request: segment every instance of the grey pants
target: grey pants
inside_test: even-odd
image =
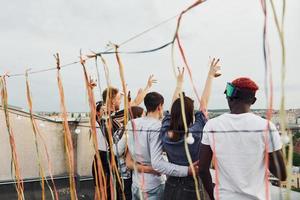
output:
[[[140,188],[133,186],[132,187],[132,200],[161,200],[163,199],[164,189],[164,184],[162,184],[157,187],[153,189],[146,192],[143,192]]]

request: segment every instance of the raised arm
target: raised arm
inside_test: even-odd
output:
[[[180,92],[182,92],[183,85],[184,71],[184,67],[181,71],[178,67],[178,73],[176,83],[176,87],[173,95],[171,107],[172,105],[176,99],[178,99],[180,96]]]
[[[201,97],[200,106],[200,110],[205,113],[206,113],[209,100],[211,91],[212,84],[212,80],[216,77],[220,76],[220,74],[216,72],[221,69],[219,63],[220,59],[213,58],[213,59],[210,63],[210,68],[207,77],[204,89]]]
[[[139,89],[138,93],[135,99],[131,102],[130,101],[130,106],[137,106],[139,105],[143,102],[144,98],[148,92],[151,87],[152,87],[153,83],[156,83],[157,81],[158,80],[154,79],[154,75],[150,75],[150,77],[148,79],[146,87],[143,89]]]

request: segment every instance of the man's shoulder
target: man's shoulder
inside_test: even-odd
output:
[[[227,118],[226,113],[222,114],[216,117],[209,119],[206,124],[213,124],[221,122],[220,121],[221,119],[221,121]]]
[[[137,129],[139,129],[148,130],[161,128],[161,121],[153,119],[152,119],[145,117],[140,117],[142,118],[137,118],[130,121],[129,122],[130,126],[134,125]]]
[[[266,127],[269,122],[269,125],[273,127],[274,126],[275,126],[272,121],[266,119],[262,117],[257,114],[253,113],[249,113],[249,115],[248,115],[251,120],[252,122],[253,120],[253,124],[258,125],[260,125]]]
[[[258,115],[251,112],[248,113],[238,114],[236,114],[224,113],[214,118],[208,120],[208,122],[212,122],[211,123],[220,121],[221,120],[228,120],[238,118],[251,118],[251,119],[263,122],[267,122],[267,120]]]
[[[233,115],[229,113],[225,113],[219,116],[212,119],[208,120],[207,124],[211,126],[217,125],[219,124],[223,124],[227,122],[229,122],[236,121],[237,119],[245,121],[245,123],[251,122],[251,123],[253,126],[254,127],[266,128],[268,123],[269,123],[270,127],[273,129],[275,126],[272,122],[254,113],[250,112],[249,113],[245,113],[237,115]]]
[[[143,118],[138,118],[140,124],[144,126],[145,127],[153,128],[156,127],[161,127],[161,121],[157,119],[146,117],[141,117]]]

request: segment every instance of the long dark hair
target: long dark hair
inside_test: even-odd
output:
[[[170,129],[173,133],[173,135],[171,138],[172,141],[177,141],[182,138],[185,133],[184,124],[182,114],[182,110],[180,100],[180,98],[179,98],[174,101],[174,102],[171,109],[171,116]],[[194,102],[191,98],[184,96],[184,103],[185,115],[188,128],[193,122],[194,110]]]

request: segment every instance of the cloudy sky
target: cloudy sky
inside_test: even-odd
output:
[[[147,0],[54,0],[48,1],[44,0],[8,1],[1,0],[2,8],[0,14],[0,73],[8,72],[11,74],[24,72],[26,68],[39,69],[55,66],[54,53],[59,52],[61,56],[61,62],[66,63],[78,60],[80,48],[86,53],[105,50],[106,44],[110,41],[118,44],[132,36],[178,13],[191,4],[193,0]],[[264,84],[264,71],[262,43],[263,16],[259,0],[210,0],[195,8],[184,16],[180,33],[187,57],[190,64],[198,91],[202,92],[208,69],[208,56],[216,56],[221,58],[222,68],[222,76],[215,80],[209,108],[214,109],[227,107],[223,93],[226,82],[230,81],[239,76],[248,76],[255,80],[260,86],[256,108],[266,108],[266,102]],[[159,82],[152,89],[160,92],[166,97],[166,104],[169,108],[170,101],[175,84],[171,63],[170,48],[166,48],[160,51],[151,54],[137,55],[122,55],[122,60],[124,64],[126,81],[133,94],[141,87],[145,86],[147,78],[150,74],[154,74]],[[300,108],[299,80],[300,69],[298,59],[300,55],[300,12],[300,0],[287,0],[285,27],[285,36],[287,56],[286,91],[286,108]],[[35,111],[41,110],[48,111],[59,110],[59,99],[55,71],[30,75],[30,80],[34,106]],[[67,107],[69,111],[88,111],[88,105],[81,66],[77,64],[61,70],[65,90]],[[175,30],[176,20],[172,20],[122,47],[121,50],[140,50],[154,48],[171,40]],[[268,19],[268,34],[270,45],[273,77],[274,83],[274,107],[279,109],[280,97],[281,58],[279,40],[271,14]],[[25,78],[21,76],[8,78],[9,104],[26,108],[25,87]],[[121,87],[118,71],[118,67],[114,55],[106,56],[110,70],[112,84]],[[188,76],[186,76],[184,88],[187,94],[195,98]],[[89,73],[96,78],[94,60],[87,63]],[[100,86],[105,87],[105,80],[103,68],[100,64]],[[176,52],[176,61],[178,66],[182,65],[178,52]],[[95,90],[96,99],[99,99],[99,91]],[[276,5],[280,14],[280,0]]]

